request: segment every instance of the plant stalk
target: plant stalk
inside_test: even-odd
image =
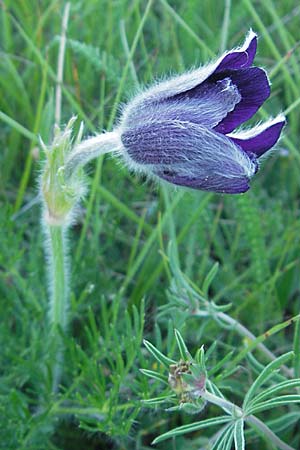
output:
[[[205,390],[200,392],[200,396],[208,402],[216,405],[223,409],[225,412],[229,413],[234,417],[241,418],[243,417],[245,421],[251,424],[261,432],[263,436],[265,436],[276,446],[281,450],[296,450],[284,442],[273,433],[272,430],[259,419],[253,415],[246,415],[243,409],[227,400],[223,398],[217,396]]]
[[[69,271],[66,244],[66,226],[58,225],[55,226],[47,224],[49,235],[48,255],[49,261],[50,306],[49,311],[50,337],[50,354],[52,361],[52,391],[57,392],[61,377],[63,360],[63,346],[61,333],[65,333],[67,326],[67,317],[69,306]]]
[[[209,310],[204,310],[198,309],[195,313],[196,316],[203,317],[207,317],[211,316],[212,318],[216,317],[222,320],[232,327],[237,333],[253,342],[258,338],[255,335],[243,325],[233,318],[227,314],[219,311],[215,311],[213,316]],[[258,343],[257,347],[269,360],[273,361],[276,359],[276,355],[272,352],[262,343]],[[290,378],[294,378],[294,371],[283,364],[282,371]],[[204,305],[209,306],[209,301]],[[297,327],[298,321],[296,325]]]
[[[120,152],[122,149],[122,144],[120,139],[120,135],[118,131],[114,131],[112,132],[102,133],[95,136],[91,138],[86,139],[76,146],[66,161],[65,166],[65,175],[67,179],[78,169],[88,163],[89,161],[107,153],[114,152]]]
[[[83,141],[81,141],[83,126],[81,125],[75,141],[72,136],[73,127],[75,119],[73,116],[63,131],[56,127],[53,142],[48,148],[43,144],[46,157],[46,161],[40,184],[44,206],[42,223],[46,234],[45,247],[48,260],[48,274],[50,299],[49,308],[49,353],[52,381],[52,392],[57,393],[61,379],[64,355],[63,337],[68,331],[69,291],[69,265],[66,241],[66,234],[74,219],[76,207],[85,193],[85,186],[83,174],[79,169],[92,159],[112,151],[121,151],[122,147],[119,131],[103,133]]]

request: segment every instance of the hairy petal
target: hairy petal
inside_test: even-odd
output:
[[[270,95],[270,87],[267,75],[263,69],[255,67],[250,68],[227,71],[221,74],[219,74],[215,77],[229,77],[236,86],[242,97],[240,102],[236,105],[235,109],[226,116],[216,127],[216,131],[225,134],[229,133],[241,124],[252,117]]]
[[[201,125],[176,121],[163,121],[148,123],[122,132],[121,139],[125,149],[128,164],[147,173],[156,175],[168,181],[195,188],[218,192],[244,192],[248,187],[247,180],[253,176],[256,170],[256,164],[237,146],[228,138]]]
[[[187,175],[181,175],[177,172],[169,173],[162,171],[156,171],[156,175],[168,182],[177,185],[199,190],[211,191],[211,192],[231,194],[237,194],[246,192],[250,188],[249,181],[249,177],[243,176],[232,178],[227,178],[219,174],[207,175],[201,174],[201,167],[195,167],[195,174]]]
[[[123,156],[130,168],[136,171],[161,178],[171,183],[214,192],[235,193],[245,192],[249,187],[249,181],[258,169],[258,158],[274,145],[279,137],[285,121],[281,117],[246,132],[231,133],[235,128],[253,116],[270,94],[269,80],[263,68],[251,67],[255,56],[257,45],[257,35],[250,30],[243,46],[225,53],[217,60],[204,67],[183,74],[159,83],[139,94],[124,108],[118,129],[124,149]]]
[[[246,153],[251,154],[255,154],[256,157],[260,157],[272,147],[275,145],[279,138],[282,130],[286,122],[284,116],[280,115],[280,116],[252,129],[245,131],[236,132],[228,135],[230,139],[241,147]]]
[[[138,109],[151,106],[152,104],[169,99],[179,94],[183,94],[199,86],[207,80],[212,75],[232,69],[232,70],[249,67],[252,63],[255,55],[257,38],[255,33],[250,30],[243,46],[225,53],[221,57],[207,65],[199,68],[171,78],[167,80],[163,80],[135,96],[135,98],[123,109],[123,123],[126,125],[130,119],[131,115]],[[221,77],[226,79],[226,76]]]
[[[230,69],[237,69],[249,67],[252,65],[256,53],[257,47],[257,35],[251,30],[248,35],[243,46],[240,48],[229,52],[222,57],[216,69],[215,68],[215,73]]]
[[[229,78],[226,78],[215,82],[206,82],[199,86],[183,94],[179,94],[171,98],[158,102],[152,103],[151,105],[145,104],[141,104],[130,116],[126,122],[126,127],[134,126],[139,122],[149,122],[156,121],[162,118],[165,120],[175,120],[186,121],[194,123],[203,124],[211,128],[217,125],[229,112],[234,110],[235,106],[241,101],[241,95],[236,87]]]

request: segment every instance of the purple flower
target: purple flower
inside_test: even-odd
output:
[[[225,193],[241,193],[249,190],[249,181],[258,169],[258,159],[270,149],[278,140],[286,119],[281,115],[263,124],[247,130],[234,130],[240,125],[252,117],[270,95],[270,84],[265,71],[261,68],[251,66],[256,53],[257,35],[250,30],[243,46],[225,53],[216,61],[206,66],[165,81],[161,82],[135,97],[124,110],[119,129],[123,146],[125,160],[132,169],[153,176],[158,177],[171,183],[196,189]]]

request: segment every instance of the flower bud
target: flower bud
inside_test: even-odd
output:
[[[45,207],[44,218],[48,224],[61,226],[68,223],[71,218],[77,203],[84,194],[85,189],[82,169],[76,171],[69,176],[65,175],[65,163],[73,148],[81,141],[82,133],[82,125],[80,128],[75,143],[72,135],[73,127],[76,118],[73,117],[62,132],[57,126],[54,132],[54,138],[52,143],[48,148],[41,142],[46,158],[45,164],[41,178],[40,186]]]
[[[157,84],[135,97],[124,110],[119,129],[123,148],[124,160],[131,169],[155,178],[162,179],[170,183],[191,188],[223,193],[242,193],[250,188],[249,182],[258,169],[258,161],[278,140],[286,119],[281,116],[248,130],[235,130],[239,126],[252,117],[270,95],[270,85],[266,72],[261,68],[252,66],[256,51],[257,43],[257,35],[250,30],[243,46],[223,54],[220,58],[206,66]]]

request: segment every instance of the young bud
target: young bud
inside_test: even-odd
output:
[[[65,166],[66,161],[72,152],[73,148],[77,146],[81,140],[82,136],[83,126],[81,125],[75,140],[73,136],[73,127],[76,117],[72,117],[63,131],[55,126],[53,143],[47,148],[44,143],[41,143],[46,157],[45,165],[42,173],[40,186],[45,207],[44,212],[44,219],[49,225],[60,226],[68,224],[73,214],[76,205],[85,192],[85,187],[83,171],[79,168],[71,174],[66,177]]]

